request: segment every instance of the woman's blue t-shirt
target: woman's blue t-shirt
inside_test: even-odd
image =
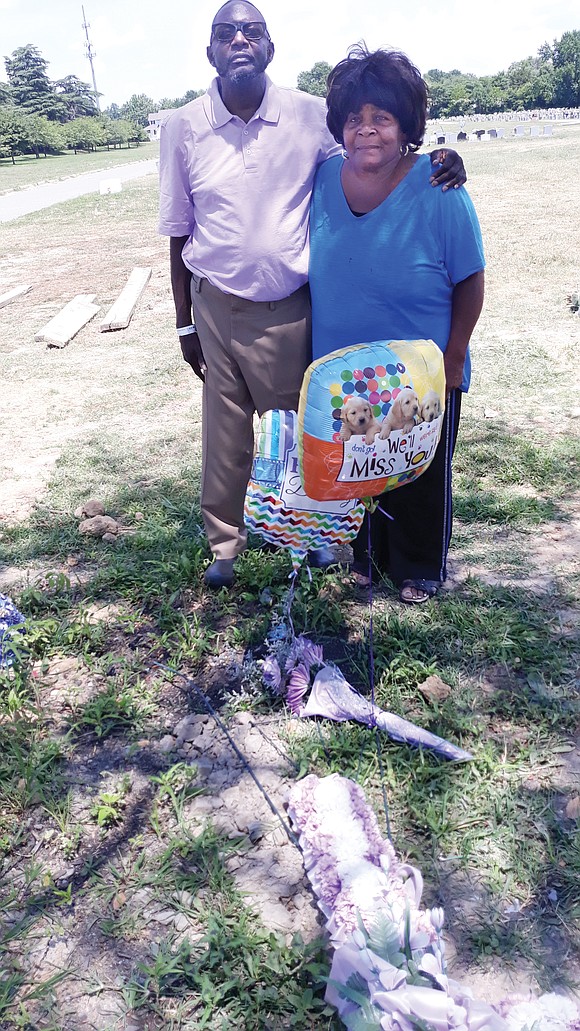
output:
[[[466,189],[443,191],[430,185],[431,163],[428,155],[422,155],[395,189],[375,210],[361,216],[354,215],[347,204],[340,181],[341,157],[330,158],[320,166],[314,186],[310,219],[310,283],[313,313],[313,358],[320,358],[340,347],[383,339],[432,339],[445,352],[450,331],[453,287],[485,266],[479,221]],[[461,389],[467,391],[470,380],[470,358],[468,352]]]

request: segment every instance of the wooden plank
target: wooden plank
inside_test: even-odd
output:
[[[0,296],[0,308],[4,307],[8,303],[31,290],[32,286],[30,285],[22,285],[11,290],[1,295]]]
[[[135,267],[131,273],[125,286],[105,317],[99,327],[101,332],[126,328],[129,324],[137,304],[151,276],[152,267],[144,268]]]
[[[43,341],[53,346],[64,347],[100,310],[100,306],[94,304],[95,294],[81,294],[72,299],[57,315],[52,318],[42,330],[35,334],[34,341]]]

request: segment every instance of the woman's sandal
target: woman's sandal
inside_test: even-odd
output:
[[[418,578],[420,579],[406,579],[401,583],[399,591],[399,599],[402,603],[409,604],[421,604],[426,602],[437,594],[440,584],[436,581],[427,580]],[[408,593],[413,590],[422,592],[421,596],[414,596]]]

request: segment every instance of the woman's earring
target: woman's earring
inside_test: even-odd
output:
[[[344,160],[348,160],[348,156],[347,152],[343,149],[342,154],[342,156]]]

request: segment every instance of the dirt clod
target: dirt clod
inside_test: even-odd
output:
[[[115,519],[109,516],[103,515],[95,515],[94,517],[85,519],[79,525],[78,530],[79,534],[102,537],[106,534],[110,534],[116,537],[119,527]]]

